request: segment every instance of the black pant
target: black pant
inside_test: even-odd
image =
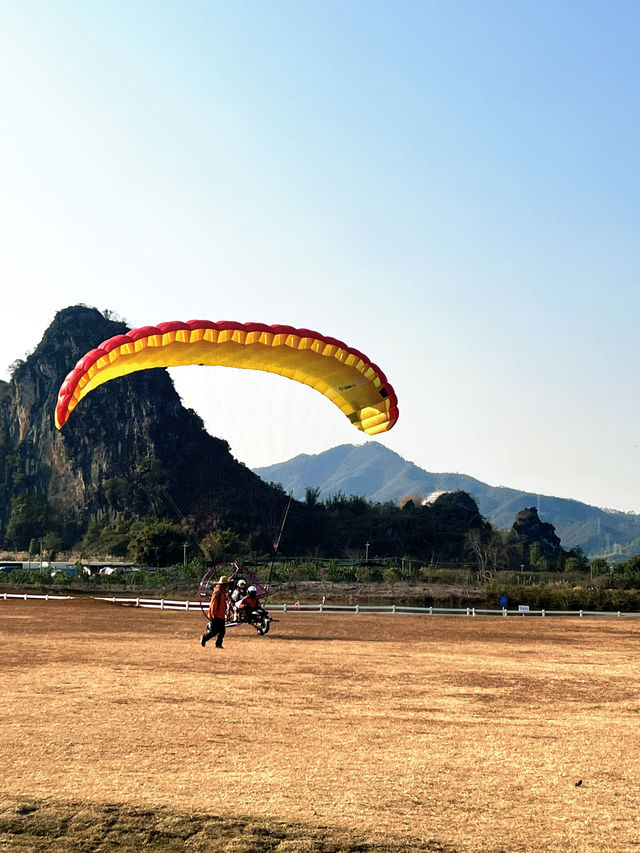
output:
[[[226,632],[225,619],[221,618],[213,618],[208,622],[207,630],[204,635],[204,639],[205,643],[209,640],[217,636],[216,646],[222,646],[222,642]]]

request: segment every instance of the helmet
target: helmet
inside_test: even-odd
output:
[[[243,579],[239,579],[237,583],[238,588],[242,588],[246,587],[246,581]]]
[[[255,586],[250,586],[249,588],[248,586],[247,592],[251,594],[252,593],[256,594],[257,590]]]

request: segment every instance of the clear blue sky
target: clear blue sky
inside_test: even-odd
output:
[[[383,2],[356,0],[233,2],[40,2],[4,0],[0,5],[0,272],[4,323],[0,344],[0,371],[8,379],[10,363],[34,349],[57,310],[80,302],[112,311],[134,326],[191,318],[288,323],[342,338],[371,357],[387,374],[399,397],[400,421],[381,442],[427,470],[465,472],[486,482],[640,512],[640,405],[639,398],[640,218],[640,5],[630,1]],[[318,409],[304,389],[243,382],[196,369],[175,376],[180,393],[251,467],[363,439],[323,397]]]

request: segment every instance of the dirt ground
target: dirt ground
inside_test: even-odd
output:
[[[66,601],[0,601],[0,851],[277,851],[283,853],[358,851],[433,851],[437,853],[624,852],[640,850],[640,708],[639,675],[640,619],[355,615],[279,614],[264,639],[244,625],[228,632],[223,651],[198,644],[205,620],[197,613],[144,610],[85,599]]]

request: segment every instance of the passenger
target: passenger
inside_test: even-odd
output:
[[[257,590],[255,586],[249,586],[247,590],[247,594],[243,597],[238,606],[240,617],[248,622],[252,611],[260,607],[259,600],[257,596]]]
[[[232,601],[237,605],[246,594],[247,590],[247,582],[241,577],[237,582],[235,587],[232,592],[231,597]]]
[[[229,598],[228,607],[227,621],[237,621],[239,617],[239,611],[238,609],[239,603],[246,594],[247,583],[242,577],[241,579],[237,580]]]

